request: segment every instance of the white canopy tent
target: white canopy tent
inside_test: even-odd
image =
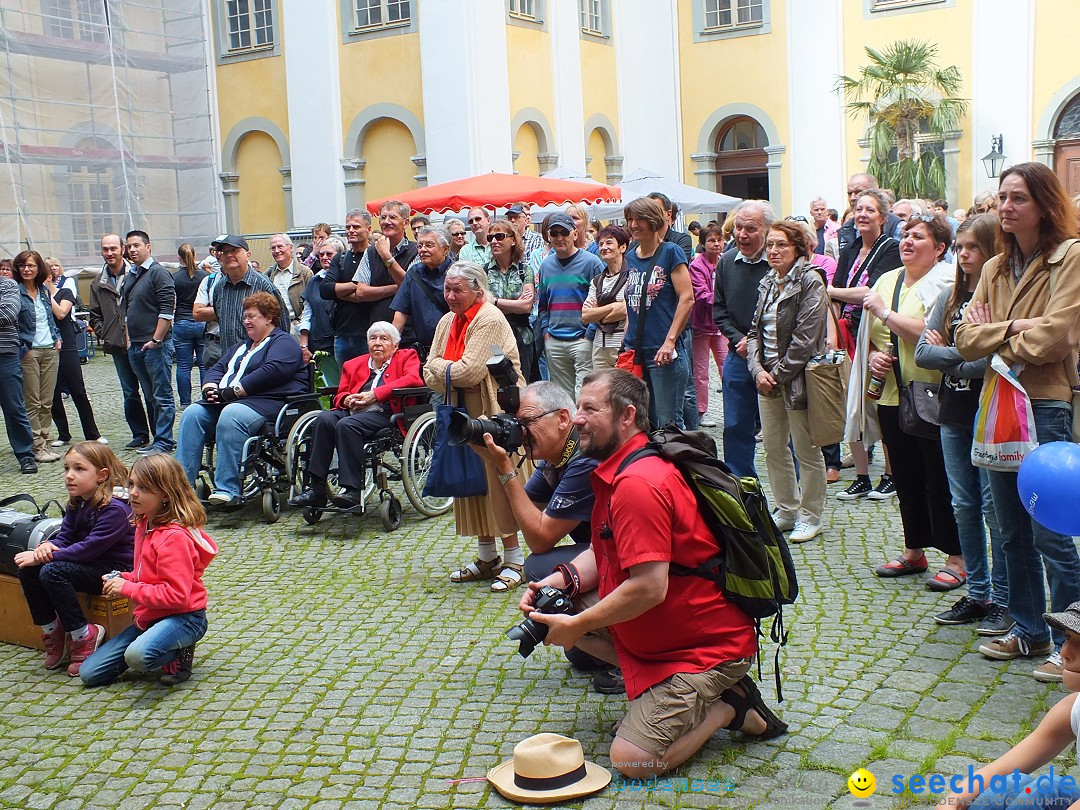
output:
[[[617,203],[604,203],[588,206],[591,218],[605,220],[622,217],[623,210],[627,202],[654,192],[662,192],[678,205],[681,214],[729,212],[742,199],[705,190],[670,179],[655,171],[642,168],[629,173],[618,185],[622,190],[622,200]],[[560,167],[543,176],[587,182],[595,182],[582,172],[566,167]],[[564,209],[560,206],[533,207],[532,220],[540,223],[548,213]]]

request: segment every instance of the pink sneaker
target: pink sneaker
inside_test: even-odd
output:
[[[71,638],[69,647],[71,661],[67,669],[68,675],[72,677],[78,676],[81,666],[101,645],[104,639],[104,627],[92,623],[89,627],[90,632],[81,642]]]
[[[68,636],[62,625],[58,621],[56,628],[50,633],[43,633],[41,637],[46,651],[44,666],[47,670],[57,670],[68,657]]]

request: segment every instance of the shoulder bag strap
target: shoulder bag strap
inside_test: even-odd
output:
[[[648,285],[651,278],[653,266],[650,259],[650,264],[643,277],[640,293],[635,342],[635,354],[641,353],[640,362],[643,377],[651,396],[652,390],[650,376],[643,352],[643,342],[644,336]]]
[[[39,514],[44,514],[44,510],[39,507],[34,497],[27,493],[22,493],[13,495],[0,499],[0,507],[6,507],[12,504],[20,502],[27,502],[33,505],[35,512]]]
[[[437,295],[434,289],[425,283],[421,277],[422,271],[415,268],[417,272],[413,273],[411,268],[406,274],[412,277],[414,282],[423,292],[428,298],[431,303],[445,315],[449,311],[449,307],[444,298]]]
[[[897,379],[897,387],[901,387],[902,371],[900,367],[900,349],[898,337],[895,332],[890,329],[890,336],[894,349],[897,371],[896,375]],[[894,290],[891,304],[892,312],[895,313],[899,305],[900,292],[905,278],[905,270],[901,269]]]

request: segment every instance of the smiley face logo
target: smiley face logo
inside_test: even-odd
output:
[[[851,794],[859,798],[865,798],[870,796],[876,791],[876,780],[872,773],[865,768],[861,768],[850,775],[847,783]]]

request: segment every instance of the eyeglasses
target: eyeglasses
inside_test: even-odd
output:
[[[468,223],[470,224],[474,224],[479,223],[484,221],[484,218],[480,217],[475,217],[477,218],[472,218],[468,219]]]
[[[919,215],[913,214],[909,216],[907,223],[916,222],[932,223],[936,221],[936,215],[920,214]]]
[[[253,322],[259,318],[262,317],[261,313],[253,315],[245,314],[241,317],[241,323]]]
[[[328,251],[320,251],[317,255],[321,257],[326,256],[333,257],[336,251],[330,250]]]
[[[500,232],[494,233],[489,233],[487,237],[489,241],[501,241],[508,238],[508,234]]]
[[[540,420],[547,416],[558,412],[558,409],[557,409],[544,412],[535,416],[524,419],[519,419],[519,424],[524,428],[529,428]]]
[[[460,237],[465,237],[465,231],[453,231],[449,234],[451,238]]]
[[[784,242],[766,242],[765,247],[765,251],[774,250],[783,250],[791,247],[792,245],[786,241]]]
[[[789,221],[806,223],[809,222],[807,218],[801,215],[796,215],[792,216],[785,217]]]
[[[564,238],[569,236],[570,232],[562,228],[553,228],[549,230],[549,236],[553,238]]]

